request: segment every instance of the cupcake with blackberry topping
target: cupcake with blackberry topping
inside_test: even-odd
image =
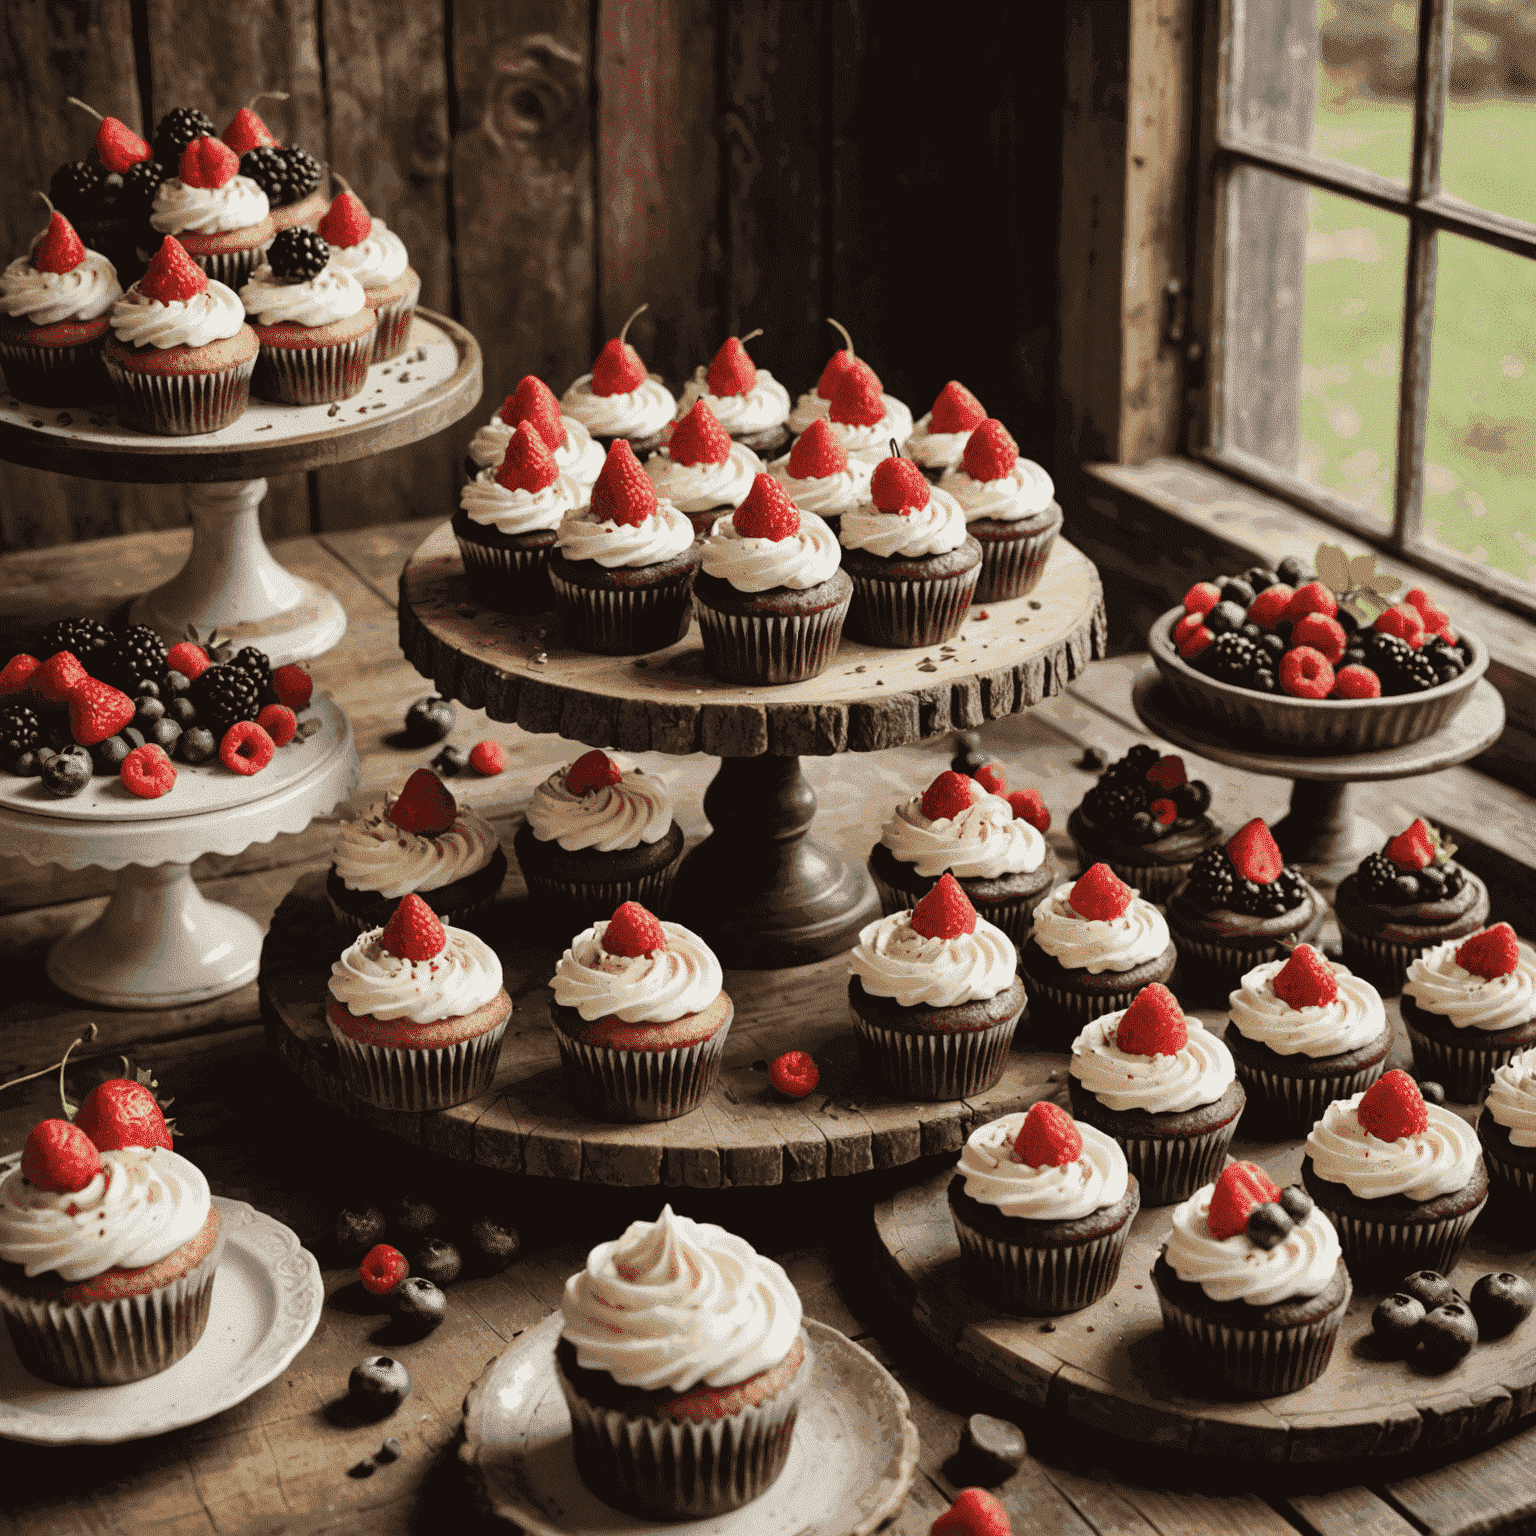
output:
[[[827,419],[816,418],[797,439],[789,454],[768,464],[768,474],[782,485],[790,498],[801,510],[821,517],[836,535],[840,530],[842,515],[868,502],[874,465],[862,459],[851,458],[833,433]]]
[[[644,303],[627,319],[618,336],[610,339],[601,350],[590,373],[579,377],[568,387],[560,401],[561,413],[582,423],[605,454],[622,437],[637,455],[643,456],[661,447],[666,427],[676,414],[677,402],[658,375],[649,374],[637,351],[625,340],[630,325],[649,305]]]
[[[372,362],[383,362],[398,356],[406,347],[421,288],[421,278],[410,265],[404,242],[380,218],[374,217],[340,177],[336,178],[342,189],[319,222],[318,233],[328,243],[331,262],[354,277],[362,285],[366,304],[374,313],[377,323]]]
[[[1107,768],[1068,819],[1068,827],[1083,863],[1104,862],[1153,902],[1164,902],[1189,874],[1195,859],[1221,842],[1221,829],[1206,815],[1212,798],[1205,782],[1188,779],[1182,757],[1160,754],[1150,745],[1139,744]]]
[[[902,401],[884,394],[880,379],[868,363],[856,357],[851,337],[842,325],[829,317],[827,321],[844,337],[845,347],[832,354],[822,371],[816,389],[799,396],[789,418],[789,431],[797,436],[805,432],[814,420],[830,421],[832,401],[839,383],[851,377],[866,381],[882,402],[879,420],[888,421],[890,429],[884,438],[873,439],[875,451],[868,461],[872,466],[884,454],[888,438],[895,437],[900,445],[910,437],[913,426],[911,411]],[[846,441],[845,434],[840,432],[839,438]]]
[[[758,329],[741,338],[728,337],[708,367],[699,366],[684,389],[678,409],[680,417],[702,401],[733,440],[759,453],[776,452],[789,441],[788,417],[791,408],[788,392],[767,369],[757,368],[746,351],[746,343],[763,333]]]
[[[1195,858],[1188,877],[1167,901],[1168,922],[1182,963],[1181,973],[1192,992],[1219,1005],[1253,968],[1288,955],[1298,944],[1315,942],[1326,915],[1326,902],[1295,865],[1286,865],[1267,825],[1257,817],[1241,827],[1224,848],[1213,848]]]
[[[1475,1125],[1496,1206],[1507,1216],[1519,1220],[1527,1234],[1536,1211],[1536,1047],[1523,1050],[1495,1069],[1483,1108]]]
[[[707,537],[719,517],[732,514],[746,498],[763,466],[756,452],[742,440],[734,440],[713,413],[707,400],[699,399],[670,427],[665,444],[646,459],[644,468],[659,496],[689,517],[697,539]]]
[[[465,459],[465,475],[472,480],[484,470],[499,469],[517,427],[525,421],[534,427],[554,456],[557,470],[580,486],[591,487],[602,470],[605,454],[578,420],[561,414],[558,399],[542,380],[532,374],[524,376],[489,422],[475,431]]]
[[[327,208],[323,193],[319,189],[323,171],[318,161],[302,149],[281,146],[254,108],[258,100],[288,101],[287,92],[269,91],[256,94],[231,120],[219,137],[240,159],[241,173],[256,181],[268,197],[275,230],[314,225]]]
[[[1333,903],[1342,937],[1344,959],[1356,973],[1369,977],[1386,996],[1400,992],[1410,963],[1443,941],[1465,938],[1486,924],[1490,910],[1489,893],[1481,880],[1454,860],[1455,845],[1422,818],[1416,818],[1405,830],[1389,840],[1379,852],[1368,855],[1338,887]]]
[[[987,419],[987,413],[975,396],[958,381],[951,380],[944,386],[930,410],[916,421],[906,451],[931,481],[937,483],[945,472],[962,464],[965,447],[973,431]]]
[[[151,146],[121,119],[103,115],[84,101],[71,97],[69,103],[91,114],[98,124],[88,157],[60,166],[50,179],[49,197],[75,228],[86,246],[109,259],[120,282],[129,283],[141,274],[150,252],[138,255],[140,245],[158,246],[158,239],[150,243],[145,232],[150,201],[168,172],[153,160]]]
[[[181,153],[175,176],[163,182],[154,193],[148,222],[157,235],[173,235],[211,278],[237,290],[247,282],[275,232],[267,196],[255,181],[239,173],[239,159],[227,145],[205,134],[191,141]]]

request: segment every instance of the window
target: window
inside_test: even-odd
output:
[[[1190,428],[1194,453],[1411,561],[1443,571],[1508,607],[1536,616],[1536,221],[1536,0],[1208,0],[1206,24],[1196,331],[1210,337]]]

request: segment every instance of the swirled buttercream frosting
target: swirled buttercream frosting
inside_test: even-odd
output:
[[[561,421],[565,434],[563,441],[553,452],[558,472],[589,489],[601,472],[605,459],[602,449],[594,442],[586,427],[573,418],[562,416]],[[515,430],[498,413],[475,432],[468,449],[469,457],[482,468],[499,468]]]
[[[1009,475],[994,481],[976,481],[960,464],[950,468],[941,478],[940,485],[960,503],[968,520],[1016,521],[1043,511],[1050,506],[1054,497],[1054,484],[1049,474],[1039,465],[1020,456]]]
[[[25,318],[38,328],[69,320],[88,321],[105,313],[123,294],[113,264],[102,254],[87,248],[81,261],[65,272],[47,272],[37,269],[30,257],[19,257],[9,263],[0,275],[0,313],[15,318]]]
[[[597,923],[576,936],[558,963],[551,985],[557,1005],[575,1009],[586,1023],[613,1016],[626,1023],[664,1023],[703,1011],[720,995],[724,977],[717,957],[697,934],[675,922],[661,921],[666,949],[639,957],[611,954],[601,944],[608,922]]]
[[[489,865],[500,843],[492,826],[474,810],[461,806],[451,827],[441,833],[431,835],[403,830],[388,819],[388,803],[372,803],[362,816],[342,823],[332,855],[341,882],[350,890],[374,892],[393,900],[414,892],[431,892],[468,876]]]
[[[648,436],[661,430],[675,415],[677,401],[658,377],[648,376],[631,392],[603,396],[592,391],[590,373],[575,380],[560,398],[561,414],[579,420],[594,436],[611,438]]]
[[[906,446],[906,454],[920,465],[932,469],[945,469],[961,464],[966,445],[971,435],[971,429],[948,433],[931,431],[932,412],[930,410],[917,420]]]
[[[943,491],[934,486],[925,505],[906,513],[885,514],[869,501],[842,516],[838,539],[845,548],[862,550],[879,557],[912,559],[941,554],[960,548],[967,538],[966,518],[958,503]]]
[[[972,804],[955,817],[930,820],[921,812],[922,795],[915,795],[897,808],[882,830],[881,841],[900,862],[912,865],[920,876],[936,878],[948,870],[958,878],[996,879],[1039,869],[1048,851],[1041,833],[1028,822],[1014,816],[1010,803],[972,781]]]
[[[1363,1093],[1331,1103],[1306,1139],[1305,1151],[1318,1178],[1345,1185],[1357,1199],[1374,1199],[1401,1195],[1412,1201],[1426,1201],[1464,1188],[1473,1176],[1480,1158],[1479,1144],[1471,1126],[1447,1108],[1427,1102],[1428,1126],[1423,1133],[1387,1142],[1361,1127],[1357,1112]]]
[[[1084,970],[1091,974],[1126,971],[1161,957],[1171,942],[1166,920],[1158,909],[1135,893],[1125,912],[1113,920],[1084,919],[1070,904],[1072,883],[1059,884],[1035,909],[1033,934],[1041,949],[1066,968]]]
[[[720,517],[703,546],[702,561],[704,573],[726,580],[739,591],[755,593],[777,588],[808,589],[830,579],[841,564],[839,545],[829,526],[819,516],[801,511],[800,528],[793,536],[778,540],[740,535],[731,516]]]
[[[850,953],[850,970],[870,995],[892,999],[901,1007],[949,1008],[970,1002],[990,1000],[1007,989],[1016,978],[1017,952],[1006,933],[978,915],[974,931],[948,939],[925,936],[912,927],[910,910],[881,918],[861,929],[857,946]]]
[[[240,298],[247,312],[257,324],[268,326],[286,322],[318,329],[357,314],[367,306],[363,288],[358,279],[331,262],[312,278],[299,282],[289,282],[276,277],[268,263],[262,263],[240,291]]]
[[[566,851],[618,852],[661,841],[673,825],[673,808],[667,789],[660,779],[646,773],[615,754],[609,754],[622,771],[620,781],[578,794],[567,788],[568,764],[556,771],[536,789],[527,809],[527,822],[534,836],[541,842],[553,842]]]
[[[1536,1047],[1519,1053],[1508,1062],[1496,1068],[1485,1102],[1485,1109],[1494,1121],[1508,1131],[1511,1144],[1520,1147],[1536,1147]]]
[[[704,512],[716,507],[739,507],[750,491],[756,474],[763,472],[763,465],[755,452],[743,444],[732,442],[726,461],[720,464],[702,463],[691,465],[674,461],[666,447],[648,456],[644,467],[658,494],[685,513]]]
[[[329,246],[331,264],[355,278],[365,288],[385,287],[404,273],[408,265],[408,253],[401,238],[388,228],[382,219],[374,217],[367,237],[354,246]]]
[[[1274,992],[1273,981],[1289,961],[1286,957],[1257,967],[1243,975],[1239,989],[1229,995],[1229,1015],[1241,1034],[1282,1056],[1301,1055],[1314,1058],[1354,1051],[1380,1036],[1387,1024],[1380,993],[1365,979],[1352,974],[1344,965],[1330,962],[1338,990],[1333,1002],[1297,1009]]]
[[[755,381],[751,389],[740,395],[715,395],[708,390],[706,367],[698,366],[685,388],[677,409],[679,417],[686,414],[698,400],[703,400],[723,427],[730,434],[745,434],[769,429],[784,424],[790,412],[790,398],[786,389],[767,369],[757,368]]]
[[[668,501],[658,500],[657,508],[637,524],[618,523],[598,516],[589,504],[568,515],[561,523],[556,541],[563,555],[570,560],[591,560],[608,569],[641,567],[661,563],[686,551],[694,543],[694,529],[688,517]]]
[[[559,527],[567,516],[577,511],[588,499],[590,490],[562,473],[542,490],[511,489],[497,483],[498,467],[488,467],[465,484],[460,490],[460,507],[470,521],[508,535],[520,535]]]
[[[905,445],[910,435],[912,424],[911,413],[905,405],[889,396],[881,396],[886,408],[884,416],[874,425],[849,424],[829,419],[831,430],[850,457],[858,457],[876,465],[891,454],[891,443],[894,438],[899,450]]]
[[[1068,1164],[1035,1166],[1015,1160],[1013,1147],[1027,1115],[1018,1111],[978,1127],[967,1140],[957,1167],[966,1193],[972,1200],[996,1208],[1003,1216],[1036,1221],[1073,1221],[1123,1200],[1128,1186],[1128,1168],[1123,1151],[1111,1137],[1089,1124],[1076,1124],[1083,1143],[1079,1157]]]
[[[218,188],[195,187],[175,177],[163,182],[155,193],[149,220],[152,227],[161,234],[178,235],[186,231],[202,234],[215,234],[250,228],[266,219],[270,211],[268,196],[253,179],[237,174]]]
[[[147,297],[135,283],[112,307],[110,325],[117,340],[126,345],[167,349],[180,346],[201,347],[236,336],[245,322],[245,310],[236,292],[223,284],[211,279],[204,291],[187,300],[161,301]]]
[[[913,424],[911,410],[901,401],[887,394],[882,396],[885,412],[880,424],[871,428],[835,428],[850,453],[854,451],[847,437],[841,435],[847,431],[874,433],[889,427],[888,437],[893,436],[903,445],[912,434]],[[789,417],[789,429],[797,435],[804,432],[816,418],[830,421],[831,401],[814,390],[799,396]],[[888,442],[882,439],[878,450],[868,461],[872,467],[889,454]]]
[[[1402,990],[1424,1011],[1444,1017],[1453,1027],[1500,1031],[1536,1020],[1536,952],[1524,941],[1519,942],[1519,958],[1514,972],[1490,979],[1469,972],[1456,961],[1456,952],[1465,939],[1452,939],[1438,945],[1411,961]]]
[[[828,476],[799,478],[789,472],[789,454],[769,463],[767,471],[784,489],[802,513],[810,512],[823,517],[840,516],[868,501],[874,464],[861,459],[849,457],[846,469]]]
[[[1125,1009],[1100,1016],[1087,1024],[1072,1043],[1069,1072],[1109,1111],[1143,1110],[1151,1114],[1179,1113],[1218,1101],[1235,1082],[1235,1064],[1226,1044],[1197,1020],[1186,1016],[1187,1044],[1171,1055],[1135,1055],[1120,1050],[1115,1036]]]
[[[467,1016],[493,1000],[502,989],[503,973],[499,957],[481,938],[465,930],[444,924],[446,948],[430,960],[415,961],[390,954],[382,945],[383,928],[369,930],[352,943],[332,966],[330,994],[356,1016],[421,1024]]]

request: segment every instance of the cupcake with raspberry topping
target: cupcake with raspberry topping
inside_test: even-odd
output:
[[[1287,1135],[1303,1134],[1321,1116],[1329,1103],[1364,1091],[1381,1076],[1393,1034],[1379,992],[1369,983],[1304,943],[1287,958],[1270,961],[1247,973],[1229,999],[1230,1020],[1224,1035],[1249,1098],[1249,1121]]]
[[[582,423],[605,454],[622,437],[641,458],[662,445],[666,428],[676,414],[677,402],[658,375],[649,374],[637,351],[625,340],[630,325],[649,306],[643,304],[629,317],[618,336],[605,343],[589,374],[579,377],[568,387],[560,401],[561,413]]]
[[[807,431],[815,420],[831,421],[832,402],[839,384],[851,378],[861,381],[871,398],[880,400],[880,409],[873,419],[873,426],[887,425],[889,429],[883,439],[873,431],[863,435],[852,435],[845,429],[834,433],[848,447],[852,457],[863,459],[872,466],[887,452],[890,437],[903,445],[911,435],[913,427],[912,412],[902,401],[883,393],[883,384],[868,363],[856,357],[851,337],[841,324],[829,318],[827,322],[842,334],[846,346],[832,354],[819,377],[816,389],[799,396],[787,422],[791,433],[797,436]],[[853,451],[856,446],[871,448],[869,455]],[[844,422],[844,429],[854,424]]]
[[[571,1415],[577,1473],[603,1502],[641,1516],[674,1520],[716,1516],[750,1503],[771,1486],[788,1457],[800,1405],[815,1369],[797,1292],[782,1268],[721,1227],[676,1216],[668,1204],[655,1222],[636,1221],[616,1240],[593,1248],[582,1271],[567,1280],[562,1303],[563,1323],[555,1354],[558,1378]]]
[[[1059,875],[1058,866],[1041,833],[1004,798],[968,776],[946,770],[923,791],[897,806],[869,857],[868,866],[887,916],[912,908],[946,871],[955,877],[979,915],[1008,934],[1017,947],[1029,939],[1034,906]]]
[[[718,517],[730,515],[745,500],[763,464],[751,447],[732,438],[714,415],[707,401],[697,400],[670,428],[665,445],[647,458],[644,468],[658,495],[689,517],[697,538],[707,537]]]
[[[1454,860],[1455,847],[1438,828],[1417,817],[1406,829],[1389,840],[1380,852],[1371,854],[1339,885],[1333,901],[1341,934],[1344,960],[1359,974],[1367,976],[1388,997],[1401,991],[1410,963],[1440,943],[1465,938],[1486,924],[1490,911],[1490,898],[1485,883]]]
[[[378,1108],[415,1112],[443,1109],[477,1097],[491,1085],[512,1008],[497,955],[483,939],[464,929],[444,926],[423,899],[412,892],[401,900],[386,926],[362,933],[333,964],[326,1017],[349,1092]]]
[[[685,843],[665,784],[626,759],[595,748],[553,773],[535,790],[513,847],[536,908],[567,931],[596,922],[627,901],[635,901],[664,916]]]
[[[1460,941],[1448,940],[1426,951],[1409,965],[1400,1006],[1419,1076],[1442,1082],[1448,1097],[1458,1102],[1475,1103],[1487,1088],[1497,1067],[1536,1043],[1536,950],[1518,938],[1508,923],[1500,923]]]
[[[190,141],[181,153],[176,176],[163,181],[155,191],[149,215],[149,226],[160,236],[174,236],[211,279],[237,290],[250,278],[275,232],[268,197],[256,181],[239,173],[240,158],[217,138],[205,134]]]
[[[864,927],[850,956],[849,1000],[865,1082],[896,1099],[953,1100],[983,1092],[999,1080],[1027,997],[1017,974],[1017,954],[1004,931],[979,916],[955,878],[947,873],[911,910],[891,914]]]
[[[605,1118],[629,1122],[668,1121],[692,1112],[705,1100],[720,1075],[726,1039],[735,1012],[718,959],[698,935],[678,923],[661,921],[638,903],[630,900],[574,937],[558,964],[551,985],[554,1000],[550,1013],[561,1057],[567,1093],[579,1105]]]
[[[1123,1148],[1146,1205],[1165,1205],[1185,1198],[1220,1172],[1247,1097],[1237,1078],[1232,1054],[1222,1040],[1184,1012],[1173,994],[1160,983],[1141,988],[1127,1008],[1100,1016],[1087,1023],[1071,1045],[1069,1086],[1074,1115],[1113,1137]]]
[[[342,189],[319,222],[319,235],[328,244],[331,263],[354,278],[362,286],[365,303],[375,316],[376,326],[372,362],[382,362],[398,356],[406,347],[421,288],[421,279],[410,265],[407,250],[399,236],[387,228],[383,219],[371,216],[362,201],[341,181]]]
[[[792,501],[803,511],[820,516],[836,534],[840,529],[842,515],[869,501],[869,488],[874,466],[866,460],[851,458],[833,433],[826,418],[816,418],[797,439],[790,453],[768,465],[768,472],[784,489]]]
[[[962,1278],[969,1289],[1015,1314],[1058,1315],[1081,1310],[1114,1288],[1132,1221],[1140,1206],[1139,1187],[1117,1142],[1091,1125],[1077,1123],[1065,1110],[1050,1102],[1038,1102],[1026,1112],[1012,1113],[978,1127],[968,1138],[947,1193],[960,1248]]]
[[[970,534],[981,543],[984,563],[975,596],[980,601],[996,601],[1028,594],[1040,580],[1063,520],[1063,511],[1054,498],[1054,482],[1041,466],[1020,456],[1016,443],[998,420],[989,418],[977,425],[966,441],[960,463],[945,471],[938,484],[963,507]]]
[[[556,397],[545,382],[532,374],[524,376],[490,421],[475,431],[464,462],[466,477],[473,480],[485,470],[499,469],[518,426],[526,421],[532,425],[553,454],[558,472],[584,488],[594,484],[605,462],[605,454],[580,422],[562,414]]]
[[[937,483],[945,471],[961,465],[965,447],[973,431],[987,419],[987,413],[975,396],[958,381],[950,380],[939,394],[930,410],[917,420],[905,451],[922,469],[926,477]]]
[[[790,398],[787,391],[767,369],[756,368],[744,345],[762,333],[759,329],[742,338],[727,337],[707,369],[700,365],[684,389],[679,406],[679,416],[686,415],[697,402],[703,402],[734,441],[762,454],[778,451],[789,441]]]
[[[1492,1190],[1492,1200],[1507,1218],[1514,1218],[1523,1224],[1522,1230],[1529,1232],[1531,1219],[1536,1216],[1536,1047],[1522,1051],[1496,1068],[1476,1128]]]

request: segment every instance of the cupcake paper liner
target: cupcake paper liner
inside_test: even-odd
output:
[[[986,1090],[1001,1078],[1020,1014],[983,1030],[949,1033],[933,1031],[906,1032],[890,1030],[868,1023],[851,1009],[864,1082],[895,1099],[932,1101],[961,1099]]]
[[[972,601],[995,601],[1025,595],[1037,585],[1042,575],[1063,520],[1059,514],[1045,531],[1017,540],[979,540],[984,555]]]
[[[1189,939],[1176,930],[1172,936],[1179,955],[1181,977],[1202,997],[1218,998],[1224,1004],[1230,992],[1239,988],[1243,974],[1261,965],[1288,956],[1296,943],[1307,942],[1303,930],[1289,937],[1295,942],[1286,942],[1278,939],[1239,949],[1230,948],[1221,943]]]
[[[1246,1111],[1251,1120],[1278,1131],[1304,1136],[1321,1117],[1330,1103],[1363,1092],[1381,1077],[1386,1067],[1385,1054],[1381,1060],[1361,1070],[1316,1077],[1301,1077],[1249,1066],[1234,1056],[1236,1075],[1248,1096]]]
[[[1034,906],[1041,900],[1038,896],[1000,903],[976,903],[977,913],[1006,933],[1018,949],[1022,949],[1031,936]],[[919,897],[890,885],[869,866],[869,873],[879,895],[884,916],[912,909]]]
[[[238,251],[200,254],[188,253],[210,279],[224,284],[236,292],[250,280],[256,268],[260,264],[270,241],[260,246]]]
[[[956,1218],[962,1276],[968,1287],[983,1298],[1019,1315],[1052,1316],[1078,1311],[1109,1292],[1116,1282],[1135,1213],[1134,1209],[1118,1229],[1092,1241],[1049,1248],[1036,1248],[1010,1243],[978,1232]]]
[[[1403,944],[1354,934],[1341,921],[1342,958],[1345,965],[1354,973],[1371,982],[1384,997],[1401,993],[1407,971],[1413,960],[1435,945],[1428,943]]]
[[[103,338],[66,347],[35,346],[22,343],[0,343],[0,370],[4,373],[6,389],[27,404],[52,407],[74,407],[102,401],[109,397],[109,384],[102,365]]]
[[[1139,866],[1104,860],[1075,840],[1074,845],[1084,870],[1096,862],[1105,862],[1112,871],[1150,902],[1164,904],[1189,874],[1193,861],[1180,863]]]
[[[852,598],[851,593],[839,603],[817,612],[800,615],[733,615],[716,611],[700,601],[695,602],[708,668],[723,680],[747,684],[784,684],[806,680],[824,671],[835,655]]]
[[[1426,1035],[1405,1019],[1412,1050],[1416,1077],[1441,1082],[1448,1099],[1461,1103],[1474,1103],[1482,1098],[1491,1082],[1495,1070],[1529,1047],[1529,1042],[1504,1045],[1447,1045]],[[1467,1029],[1461,1032],[1486,1041],[1492,1033]]]
[[[125,426],[160,435],[197,435],[217,431],[242,416],[248,403],[256,358],[216,373],[158,375],[126,370],[104,355],[103,366],[109,378],[119,419]]]
[[[962,573],[932,581],[900,581],[851,575],[854,588],[847,625],[851,636],[878,646],[893,648],[915,648],[940,644],[957,633],[966,617],[981,569],[980,565]]]
[[[1434,1222],[1396,1224],[1388,1221],[1370,1221],[1326,1210],[1337,1231],[1344,1260],[1355,1283],[1365,1290],[1385,1290],[1395,1288],[1405,1275],[1426,1268],[1449,1274],[1466,1246],[1473,1223],[1488,1201],[1486,1194],[1468,1213]]]
[[[404,351],[407,344],[419,294],[419,285],[416,293],[402,298],[394,303],[376,310],[377,329],[375,334],[371,360],[376,363],[391,360]]]
[[[1140,1184],[1142,1207],[1161,1206],[1184,1200],[1205,1184],[1214,1182],[1221,1171],[1242,1112],[1224,1124],[1200,1135],[1132,1138],[1109,1133],[1124,1152],[1129,1169]]]
[[[610,655],[632,655],[652,652],[675,644],[686,635],[691,617],[694,571],[690,570],[676,578],[649,586],[630,588],[589,588],[568,583],[551,569],[549,579],[566,638],[581,650]]]
[[[659,918],[668,912],[672,887],[683,857],[680,852],[678,857],[662,868],[640,877],[621,880],[581,882],[557,881],[522,869],[533,907],[554,926],[564,929],[580,928],[611,917],[618,906],[627,901],[636,901]]]
[[[1536,1203],[1536,1169],[1523,1168],[1500,1160],[1483,1145],[1482,1152],[1485,1168],[1489,1176],[1491,1192],[1496,1192],[1497,1202],[1512,1205],[1516,1202],[1523,1203],[1528,1213]]]
[[[497,893],[493,893],[485,898],[455,907],[447,911],[433,908],[443,925],[464,926],[466,920],[487,909],[493,902]],[[327,900],[335,917],[344,930],[356,937],[361,935],[380,925],[366,920],[346,910],[328,895]]]
[[[349,1037],[332,1022],[329,1029],[339,1052],[343,1074],[350,1093],[379,1108],[417,1112],[439,1110],[475,1098],[487,1088],[493,1078],[507,1024],[502,1023],[470,1039],[445,1047],[425,1049],[398,1049],[369,1045]]]
[[[530,548],[495,548],[459,538],[458,543],[471,596],[479,603],[508,613],[535,614],[550,610],[556,605],[549,575],[549,557],[555,545]]]
[[[629,1122],[648,1122],[674,1119],[693,1111],[703,1102],[719,1077],[730,1020],[712,1036],[693,1045],[658,1051],[633,1051],[584,1043],[556,1029],[567,1094],[604,1117]]]
[[[1069,1050],[1071,1043],[1087,1023],[1103,1014],[1128,1008],[1139,989],[1102,993],[1069,992],[1039,983],[1021,969],[1020,974],[1028,992],[1029,1022],[1027,1028],[1030,1049]]]
[[[284,404],[309,405],[339,401],[358,395],[365,386],[374,344],[373,331],[336,345],[309,347],[260,347],[251,390],[261,398]]]

